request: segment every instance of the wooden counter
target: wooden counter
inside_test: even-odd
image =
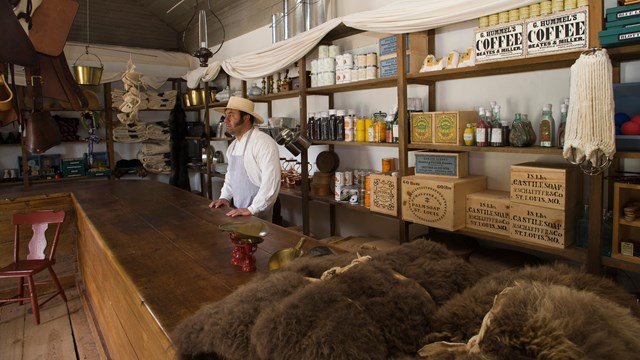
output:
[[[301,235],[270,223],[270,231],[256,253],[258,269],[256,273],[245,273],[229,263],[232,246],[227,233],[218,229],[219,224],[231,221],[244,221],[250,218],[228,218],[224,209],[209,209],[207,199],[165,184],[153,181],[124,180],[109,181],[78,182],[68,189],[50,185],[19,190],[15,196],[35,196],[48,193],[68,191],[71,195],[77,216],[78,236],[78,264],[88,297],[111,357],[115,359],[174,359],[176,354],[170,339],[172,332],[181,321],[196,312],[202,305],[222,299],[239,286],[253,279],[257,273],[266,273],[268,258],[277,250],[295,245]],[[306,241],[305,249],[317,245],[316,241]]]

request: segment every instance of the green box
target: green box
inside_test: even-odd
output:
[[[624,27],[622,28],[615,28],[604,30],[599,32],[599,36],[600,42],[603,47],[612,47],[628,45],[640,43],[640,27]]]
[[[612,21],[628,19],[633,18],[640,19],[640,4],[632,4],[630,5],[620,6],[607,9],[606,12],[606,21],[608,22]]]

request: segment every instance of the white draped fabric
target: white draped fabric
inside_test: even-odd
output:
[[[539,2],[535,0],[400,0],[377,9],[354,14],[330,20],[310,30],[283,41],[276,43],[265,49],[223,60],[213,62],[206,68],[199,68],[191,71],[184,76],[190,88],[195,88],[201,80],[209,81],[211,74],[217,75],[221,67],[230,76],[244,80],[254,79],[269,75],[289,66],[313,49],[327,33],[342,23],[347,26],[365,31],[394,34],[423,31],[473,19],[483,16],[513,9]],[[210,76],[204,78],[205,73]]]

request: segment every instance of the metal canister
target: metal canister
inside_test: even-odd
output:
[[[345,141],[347,142],[351,142],[355,141],[355,132],[353,128],[348,128],[350,129],[345,128]]]
[[[345,176],[344,172],[340,172],[336,171],[334,175],[334,180],[336,187],[339,186],[344,186],[345,184]]]
[[[353,185],[353,172],[351,171],[345,171],[344,174],[344,185],[349,186]]]
[[[356,129],[356,142],[366,142],[367,131],[366,130],[362,130]]]
[[[498,14],[493,14],[489,15],[489,26],[497,25],[498,23],[499,17],[498,19]]]
[[[377,66],[367,66],[366,69],[366,79],[368,80],[375,79],[377,78],[378,70]]]
[[[313,75],[313,73],[317,73],[319,72],[318,67],[318,61],[317,59],[313,59],[311,62],[311,71]]]
[[[530,15],[529,10],[530,10],[529,6],[525,6],[520,8],[519,9],[519,19],[522,20],[529,18]]]
[[[346,68],[342,70],[343,72],[343,81],[344,83],[348,83],[352,81],[351,74],[352,74],[351,69],[348,69]]]
[[[489,20],[488,16],[485,16],[478,18],[478,26],[481,27],[487,27],[489,24]]]
[[[535,3],[530,5],[529,6],[529,11],[530,17],[536,17],[540,15],[540,3]]]
[[[365,177],[364,184],[365,185],[364,187],[367,192],[371,190],[370,187],[371,189],[370,179],[370,175],[367,174]]]
[[[321,58],[325,58],[329,57],[329,46],[325,45],[320,45],[318,48],[318,57]]]
[[[343,67],[343,55],[338,54],[335,58],[335,66],[336,70],[338,69],[342,69]]]
[[[330,45],[328,49],[328,56],[331,57],[335,58],[336,56],[340,54],[340,47],[337,45]]]
[[[366,54],[358,54],[360,55],[356,55],[356,59],[355,64],[357,67],[366,67]]]
[[[342,64],[344,67],[349,69],[353,68],[353,55],[350,53],[344,53],[342,56]]]
[[[349,195],[349,203],[353,205],[358,205],[359,203],[359,190],[354,188],[350,188],[348,191]]]
[[[342,185],[336,185],[334,191],[334,197],[335,201],[341,201],[342,197],[342,193],[344,186]]]
[[[519,20],[519,9],[513,9],[508,12],[509,16],[508,21],[511,22]]]
[[[395,162],[393,158],[383,158],[382,161],[381,167],[383,172],[385,173],[390,172],[395,168],[394,164]]]
[[[359,67],[358,70],[358,78],[361,82],[361,80],[366,80],[367,78],[367,72],[366,67]]]
[[[366,54],[366,66],[377,66],[377,53],[373,52]]]
[[[352,69],[351,70],[351,80],[352,82],[359,81],[359,72],[358,68],[354,68]]]
[[[370,208],[370,192],[369,190],[365,190],[364,203],[364,205],[366,208]]]

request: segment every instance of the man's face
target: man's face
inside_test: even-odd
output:
[[[250,122],[249,115],[241,117],[239,110],[231,109],[225,109],[225,123],[228,131],[231,135],[235,135],[242,134],[247,128],[246,124]]]

